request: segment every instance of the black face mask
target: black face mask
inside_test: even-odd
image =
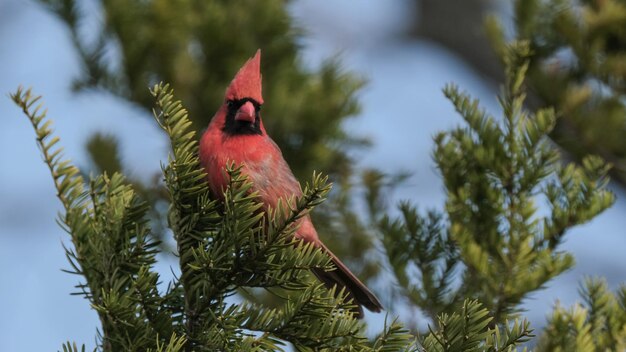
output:
[[[263,135],[263,134],[260,128],[260,113],[261,105],[253,99],[247,98],[237,100],[227,100],[227,113],[224,125],[222,131],[231,135],[255,135],[253,134]],[[235,116],[240,107],[247,102],[251,102],[255,108],[255,118],[254,122],[241,121],[235,120]]]

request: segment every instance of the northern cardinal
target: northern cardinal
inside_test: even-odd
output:
[[[227,163],[232,162],[242,166],[242,171],[253,183],[265,210],[276,209],[279,199],[285,200],[293,196],[301,196],[302,192],[300,186],[282,155],[280,149],[268,135],[261,119],[260,110],[263,104],[260,65],[260,49],[253,58],[249,59],[240,69],[226,90],[224,102],[213,117],[201,139],[199,153],[201,162],[207,173],[211,191],[218,198],[223,198],[223,192],[228,184],[228,176],[225,170]],[[331,271],[313,270],[314,274],[329,288],[337,285],[338,290],[345,287],[348,296],[357,304],[356,316],[360,318],[363,313],[362,306],[373,312],[381,312],[382,306],[377,298],[321,241],[308,214],[299,220],[299,226],[294,236],[308,243],[312,243],[332,258],[335,269]]]

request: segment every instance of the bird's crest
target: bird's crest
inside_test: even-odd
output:
[[[261,52],[259,48],[255,55],[244,64],[239,70],[227,89],[225,96],[227,100],[238,100],[246,98],[250,98],[261,104],[263,103],[262,92],[262,76],[260,72],[260,66]]]

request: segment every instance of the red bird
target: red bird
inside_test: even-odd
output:
[[[263,105],[259,50],[254,57],[247,61],[239,71],[226,90],[224,103],[215,114],[201,139],[199,152],[201,162],[206,170],[212,193],[219,198],[223,198],[223,192],[228,184],[227,175],[225,171],[226,166],[230,161],[242,166],[242,171],[253,183],[266,211],[270,208],[276,209],[279,198],[285,200],[293,196],[301,196],[302,192],[300,186],[282,155],[280,149],[268,135],[261,119],[260,110]],[[358,306],[357,316],[361,318],[364,307],[374,312],[381,312],[382,306],[378,299],[321,241],[309,216],[299,219],[299,227],[295,233],[296,237],[321,249],[330,256],[336,269],[330,271],[316,270],[312,271],[329,289],[336,285],[338,289],[345,288],[349,296]]]

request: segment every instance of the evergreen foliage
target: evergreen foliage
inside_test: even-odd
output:
[[[529,327],[529,323],[525,320],[520,323],[516,320],[510,328],[507,323],[501,328],[497,326],[493,329],[487,328],[492,319],[489,315],[489,311],[481,306],[477,301],[470,301],[466,300],[458,311],[450,315],[443,313],[437,318],[438,324],[438,330],[430,333],[423,342],[423,350],[440,352],[447,351],[513,351],[515,346],[527,341],[533,336]]]
[[[363,335],[363,326],[355,319],[343,292],[336,294],[311,278],[310,268],[331,269],[330,259],[322,252],[293,238],[295,222],[323,201],[330,188],[325,177],[314,174],[311,182],[304,187],[302,197],[285,201],[267,216],[262,213],[251,184],[240,172],[240,167],[234,164],[227,170],[231,180],[221,206],[211,199],[203,170],[197,157],[197,142],[186,112],[167,85],[157,85],[151,90],[155,98],[155,118],[170,138],[172,151],[163,171],[171,203],[168,215],[169,226],[177,244],[181,274],[163,290],[159,288],[159,274],[153,270],[159,246],[149,235],[147,207],[120,173],[98,175],[85,182],[78,169],[64,158],[43,111],[29,90],[18,89],[11,97],[22,109],[33,125],[44,160],[50,169],[65,212],[60,215],[59,223],[70,235],[72,245],[65,249],[74,274],[81,275],[85,281],[76,287],[98,314],[101,324],[98,348],[104,351],[248,351],[283,350],[286,342],[303,351],[325,350],[394,351],[415,347],[413,338],[395,322],[386,328],[379,338],[370,343]],[[251,288],[280,289],[287,293],[281,306],[273,308],[228,300],[237,290]],[[63,346],[64,351],[78,351],[79,347],[69,342]]]
[[[531,113],[524,109],[524,79],[528,68],[530,51],[527,42],[518,42],[507,47],[505,57],[507,80],[499,100],[504,115],[500,121],[480,108],[478,103],[452,85],[443,90],[467,125],[435,136],[434,158],[442,175],[447,193],[446,216],[433,211],[424,216],[406,201],[399,206],[400,216],[395,219],[388,215],[380,216],[377,223],[385,250],[402,296],[440,324],[439,329],[424,340],[428,350],[433,349],[437,341],[446,350],[471,350],[481,340],[480,348],[489,349],[487,341],[493,341],[500,351],[509,341],[523,341],[530,336],[529,324],[515,321],[509,331],[507,321],[518,318],[522,301],[531,293],[543,288],[550,280],[573,266],[574,258],[559,248],[568,230],[574,226],[588,221],[614,203],[614,195],[606,189],[608,167],[599,157],[587,157],[581,166],[570,164],[562,167],[557,151],[548,144],[547,137],[556,123],[555,113],[548,108]],[[459,310],[475,312],[479,309],[475,302],[467,302],[468,298],[476,299],[486,306],[478,315],[461,314]],[[375,186],[368,198],[371,209],[375,208],[379,202]],[[470,337],[458,332],[468,328],[474,335]],[[492,334],[502,335],[507,338],[485,339]],[[469,316],[474,319],[466,321],[459,318]]]
[[[626,347],[626,286],[622,285],[615,294],[609,291],[605,280],[596,278],[587,278],[580,290],[584,303],[575,305],[568,310],[557,304],[537,345],[537,351],[623,351]]]
[[[626,181],[626,144],[623,137],[626,132],[626,18],[626,0],[548,0],[515,0],[515,25],[517,38],[528,41],[534,54],[531,59],[529,74],[531,86],[536,97],[534,105],[554,106],[561,114],[550,136],[580,162],[588,153],[597,154],[614,165],[612,175],[623,185]],[[492,27],[492,37],[503,37],[502,31]],[[496,51],[503,47],[496,44]]]

